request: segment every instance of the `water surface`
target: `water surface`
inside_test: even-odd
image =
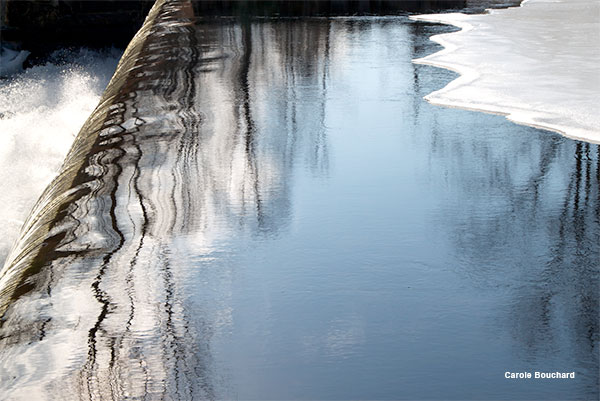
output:
[[[411,64],[411,60],[437,50],[427,37],[441,28],[400,17],[197,22],[190,7],[172,2],[155,11],[152,29],[136,45],[76,143],[55,186],[45,194],[4,272],[3,313],[0,343],[0,389],[12,399],[50,398],[57,393],[75,399],[145,398],[150,399],[588,399],[598,398],[598,271],[600,222],[598,146],[565,139],[553,133],[515,125],[500,117],[432,106],[421,99],[456,76],[448,71]],[[576,371],[575,380],[506,380],[505,371]]]

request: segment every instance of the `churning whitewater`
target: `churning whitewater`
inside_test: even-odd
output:
[[[18,237],[19,231],[39,196],[56,175],[76,135],[97,104],[118,62],[121,52],[113,49],[101,51],[82,48],[75,50],[61,50],[54,52],[44,64],[27,69],[24,73],[0,81],[0,182],[2,186],[0,193],[0,223],[0,266],[4,265],[7,254]]]

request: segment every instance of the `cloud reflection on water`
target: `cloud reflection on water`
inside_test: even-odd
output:
[[[581,372],[585,379],[560,393],[593,394],[591,374],[598,368],[592,352],[597,347],[598,147],[569,141],[528,128],[516,127],[496,117],[432,107],[421,101],[422,96],[447,82],[449,73],[411,64],[414,54],[429,49],[422,34],[432,27],[400,17],[246,21],[195,21],[192,6],[169,2],[130,56],[73,150],[59,179],[43,198],[4,277],[0,388],[18,400],[34,393],[42,399],[69,388],[72,399],[100,399],[123,396],[173,399],[238,397],[373,398],[461,395],[464,387],[447,364],[456,362],[473,375],[490,375],[501,364],[543,359],[548,353]],[[506,389],[506,383],[495,379],[483,380],[477,389],[486,396]]]

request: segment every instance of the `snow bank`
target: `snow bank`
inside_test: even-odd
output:
[[[427,100],[434,104],[501,114],[514,122],[552,130],[572,138],[600,144],[600,2],[596,0],[529,0],[516,7],[500,10],[489,10],[487,14],[477,15],[453,14],[421,15],[410,18],[459,26],[461,31],[435,36],[431,38],[445,47],[442,51],[414,61],[415,63],[433,65],[458,72],[462,75],[442,89],[427,96]]]

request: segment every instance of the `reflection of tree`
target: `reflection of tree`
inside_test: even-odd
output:
[[[552,302],[564,303],[570,317],[569,326],[583,343],[577,349],[579,358],[585,360],[591,355],[598,354],[598,318],[599,314],[598,301],[599,283],[598,279],[600,254],[600,222],[597,216],[600,209],[598,186],[598,179],[593,179],[591,169],[599,169],[598,146],[578,142],[575,146],[574,153],[573,170],[570,175],[569,183],[564,195],[563,206],[551,229],[552,239],[549,258],[541,273],[545,281],[550,284],[541,288],[532,300],[539,302],[537,309],[545,311],[543,322],[554,318],[556,306]],[[531,338],[535,339],[534,332],[538,331],[535,326],[529,328]],[[596,160],[590,153],[591,146],[596,148]],[[545,337],[551,337],[555,333],[546,333]],[[560,342],[560,338],[555,338],[554,343]]]
[[[295,165],[301,156],[318,174],[326,172],[327,142],[324,127],[329,35],[329,22],[306,25],[299,22],[227,23],[200,21],[195,26],[190,3],[165,2],[151,29],[122,66],[101,106],[95,113],[67,161],[68,169],[50,190],[50,207],[40,208],[40,226],[33,226],[28,237],[34,239],[18,259],[27,285],[11,295],[11,302],[34,303],[43,290],[45,299],[37,315],[24,315],[17,309],[9,309],[4,317],[10,324],[0,340],[0,349],[38,349],[40,355],[55,353],[65,332],[72,340],[61,360],[50,359],[53,367],[46,371],[22,353],[14,357],[27,369],[23,380],[41,368],[40,387],[52,382],[58,374],[73,398],[100,399],[148,394],[179,399],[216,397],[210,350],[212,317],[186,303],[190,266],[186,264],[187,253],[181,256],[181,238],[193,238],[190,248],[212,249],[211,234],[242,235],[246,232],[270,236],[286,226],[291,210],[289,196]],[[317,114],[316,124],[295,119],[298,112]],[[77,298],[66,307],[54,307],[64,296]],[[79,289],[74,297],[69,291],[70,284]],[[59,316],[78,322],[73,327]],[[71,186],[85,188],[75,192]]]
[[[467,276],[469,282],[480,288],[492,288],[494,293],[509,291],[507,313],[493,318],[503,320],[515,342],[515,350],[534,367],[537,360],[553,355],[581,373],[598,372],[598,317],[600,241],[599,196],[599,161],[599,146],[566,140],[555,134],[520,127],[517,134],[506,130],[484,131],[483,127],[490,127],[498,121],[497,117],[465,112],[456,113],[457,121],[437,119],[435,113],[423,113],[421,104],[415,106],[415,125],[420,126],[431,125],[432,136],[428,139],[432,161],[440,160],[445,185],[453,189],[452,205],[448,209],[453,211],[440,218],[452,230],[449,234],[456,253],[456,273]],[[414,66],[416,91],[418,99],[441,88],[454,73],[426,66]],[[413,59],[425,56],[422,38],[446,29],[413,22]],[[597,393],[597,388],[581,390],[587,395]],[[427,79],[418,79],[421,72],[426,73]],[[551,368],[567,369],[564,365]]]
[[[319,82],[326,86],[327,42],[328,22],[297,22],[293,24],[278,22],[253,23],[244,19],[239,25],[240,53],[237,58],[235,87],[231,93],[238,94],[234,101],[237,107],[232,114],[237,116],[235,123],[237,131],[233,140],[233,149],[238,149],[246,162],[240,164],[244,178],[237,187],[240,192],[237,197],[242,207],[240,218],[247,222],[251,214],[256,217],[257,233],[273,234],[286,225],[290,214],[289,190],[293,181],[293,170],[299,156],[318,174],[326,172],[327,142],[324,126],[325,91],[315,92]],[[321,116],[317,120],[297,118],[298,114]]]
[[[250,66],[252,55],[252,29],[249,21],[245,20],[241,22],[242,40],[242,56],[240,61],[239,74],[239,85],[243,124],[244,130],[243,136],[244,140],[244,148],[248,162],[248,173],[253,184],[251,190],[253,193],[259,230],[263,227],[264,221],[259,183],[259,176],[255,143],[256,130],[251,111],[250,84]]]
[[[417,12],[421,13],[434,10],[453,8],[464,8],[474,1],[464,0],[405,0],[401,1],[393,0],[335,0],[331,1],[317,0],[300,0],[290,1],[268,0],[232,0],[228,1],[212,0],[195,0],[194,5],[198,15],[238,15],[246,16],[250,15],[285,16],[304,16],[351,15],[364,14],[371,15],[394,14],[409,12]],[[486,0],[485,4],[498,2],[503,0]],[[481,3],[476,5],[483,12]],[[481,2],[480,0],[475,0],[476,4]]]
[[[526,139],[507,133],[505,137],[458,135],[439,136],[432,151],[435,157],[446,158],[450,151],[455,162],[447,164],[445,174],[454,188],[460,188],[456,204],[461,213],[443,218],[452,220],[448,226],[457,228],[451,235],[460,264],[456,269],[478,285],[497,287],[509,286],[514,302],[506,319],[511,322],[514,338],[529,351],[527,358],[543,357],[549,353],[565,353],[565,360],[570,360],[574,349],[578,367],[585,371],[590,364],[598,367],[597,353],[598,339],[598,261],[600,257],[600,234],[598,178],[598,146],[566,140],[555,135],[531,129]],[[512,148],[520,150],[517,154],[507,154],[501,144],[507,140],[514,142]]]
[[[178,308],[178,298],[181,294],[179,281],[173,271],[168,241],[148,237],[158,218],[157,211],[162,205],[154,204],[149,193],[142,183],[147,179],[148,168],[142,166],[143,157],[159,150],[144,137],[153,130],[145,120],[147,116],[142,110],[142,100],[150,92],[160,92],[164,103],[178,105],[180,126],[189,128],[185,135],[175,136],[167,133],[166,139],[172,147],[175,160],[174,165],[181,167],[179,172],[184,179],[189,178],[188,157],[197,145],[196,131],[200,122],[198,114],[193,112],[195,99],[192,68],[198,63],[197,43],[194,28],[185,25],[191,9],[183,7],[176,16],[181,25],[172,24],[173,15],[158,18],[155,27],[167,22],[170,28],[159,39],[149,38],[136,66],[151,75],[164,74],[163,78],[170,86],[150,85],[143,79],[130,77],[114,101],[126,105],[110,121],[119,124],[122,140],[115,143],[120,155],[111,161],[112,170],[101,179],[110,190],[110,230],[116,234],[117,241],[106,254],[91,286],[95,299],[102,305],[96,321],[89,330],[87,361],[81,370],[79,392],[82,397],[92,399],[119,398],[126,394],[132,395],[157,394],[179,398],[195,395],[214,397],[208,375],[207,352],[193,352],[197,347],[184,339],[193,337],[187,312]],[[138,310],[148,309],[143,300],[143,284],[136,280],[140,270],[146,268],[153,266],[158,281],[156,302],[162,303],[154,316],[143,316]],[[147,63],[148,48],[177,40],[179,47],[163,53],[164,61]],[[151,324],[154,335],[145,340],[139,339],[140,321]],[[171,199],[184,197],[188,192],[177,193],[177,185],[163,187]],[[174,233],[177,220],[173,219],[161,228],[164,234]],[[137,216],[127,212],[131,202],[137,202],[141,214]],[[128,231],[136,232],[137,238],[126,241]],[[118,196],[124,185],[129,193],[128,197]],[[118,277],[124,278],[123,284],[113,288]],[[154,255],[150,261],[140,255],[148,252]],[[124,122],[133,120],[136,124],[124,128]],[[170,206],[175,210],[179,207],[174,200]],[[174,181],[179,180],[172,171]]]

